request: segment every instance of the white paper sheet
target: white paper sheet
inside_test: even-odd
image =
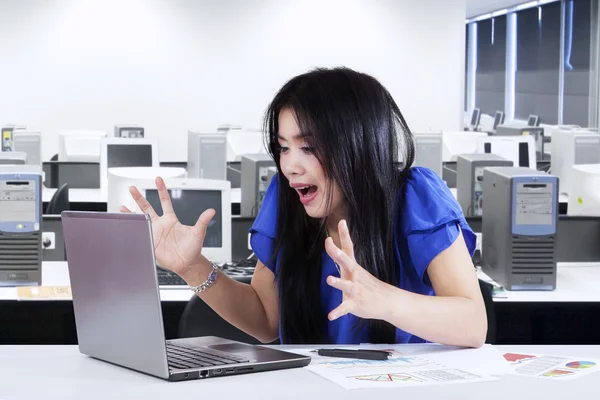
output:
[[[510,373],[523,376],[555,380],[570,380],[579,378],[600,371],[600,360],[583,357],[570,357],[540,354],[526,353],[514,353],[506,352],[502,355],[511,369]]]
[[[362,360],[343,358],[320,357],[309,350],[301,349],[287,349],[292,352],[311,355],[313,361],[306,368],[319,375],[347,389],[374,388],[385,388],[489,381],[496,380],[491,374],[502,374],[506,370],[506,363],[500,354],[492,348],[485,347],[481,349],[461,349],[433,345],[397,346],[389,345],[381,346],[360,345],[360,349],[371,348],[391,351],[391,356],[387,361]]]

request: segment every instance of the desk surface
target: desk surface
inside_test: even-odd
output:
[[[42,263],[42,286],[70,286],[70,280],[68,272],[67,262],[51,262],[47,261]],[[160,296],[162,301],[175,301],[186,302],[192,297],[192,292],[187,288],[177,287],[179,288],[160,289]],[[5,300],[18,300],[17,287],[0,287],[0,301]],[[47,300],[34,300],[37,301],[49,301]],[[1,396],[0,400],[4,400]]]
[[[600,281],[600,264],[580,264],[558,263],[558,280],[557,289],[553,291],[505,291],[506,298],[494,298],[494,302],[600,302],[600,291],[598,286]],[[67,262],[44,262],[42,268],[42,285],[47,286],[57,286],[70,285]],[[193,296],[188,288],[171,288],[160,290],[161,301],[171,301],[186,302]],[[16,288],[0,288],[0,300],[18,300]],[[488,276],[478,270],[479,277],[483,280],[491,280]]]
[[[477,399],[494,400],[539,398],[548,400],[573,398],[577,395],[589,394],[593,399],[598,388],[599,372],[571,381],[549,381],[544,379],[505,375],[495,381],[483,383],[389,389],[346,390],[304,368],[292,369],[173,383],[81,355],[76,346],[0,346],[0,373],[2,384],[0,395],[3,400],[30,398],[59,399],[133,398],[140,399],[262,399],[326,399],[341,398],[345,400],[374,398],[396,400],[400,398],[425,399]],[[600,358],[600,346],[495,346],[501,351],[528,352],[580,357]]]
[[[580,263],[576,264],[564,263],[558,263],[557,270],[557,288],[552,291],[504,291],[501,297],[495,297],[494,302],[600,302],[600,263]],[[491,278],[479,270],[477,275],[481,280],[491,282]]]
[[[100,189],[79,189],[75,188],[73,189],[69,189],[69,198],[70,202],[83,203],[107,203],[107,192]],[[49,202],[52,197],[57,190],[56,188],[48,188],[44,187],[42,193],[43,202]],[[233,188],[231,191],[231,203],[241,203],[241,188]]]

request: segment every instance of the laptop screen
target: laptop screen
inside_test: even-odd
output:
[[[217,190],[177,189],[168,190],[173,206],[173,208],[180,222],[184,225],[194,226],[202,212],[209,208],[213,208],[216,212],[208,227],[206,236],[204,242],[204,247],[223,247],[222,209],[221,211],[222,200],[221,191]],[[148,189],[145,196],[148,201],[156,211],[161,217],[163,213],[157,189]]]

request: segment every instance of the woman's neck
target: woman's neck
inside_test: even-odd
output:
[[[325,224],[328,236],[332,238],[336,246],[340,247],[340,243],[338,230],[339,222],[344,219],[348,223],[347,213],[343,212],[335,212],[326,217],[326,224]]]

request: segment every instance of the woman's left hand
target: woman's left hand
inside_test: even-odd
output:
[[[356,262],[354,255],[353,245],[346,222],[342,219],[338,226],[338,231],[342,248],[338,248],[330,237],[326,239],[325,248],[330,257],[337,263],[340,269],[340,278],[328,276],[327,283],[331,286],[343,292],[343,299],[341,304],[329,313],[328,318],[334,320],[349,313],[361,318],[372,319],[384,319],[387,307],[386,298],[391,286],[377,279]]]

